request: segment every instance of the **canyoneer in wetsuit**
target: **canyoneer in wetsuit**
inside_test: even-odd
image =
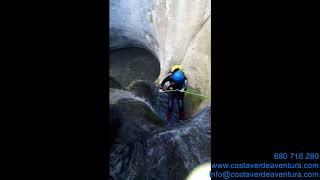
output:
[[[171,117],[173,109],[174,101],[176,98],[178,102],[179,114],[178,119],[181,121],[185,120],[184,105],[184,93],[187,89],[187,78],[184,73],[181,65],[174,65],[171,70],[169,74],[165,76],[160,85],[160,92],[163,92],[163,88],[166,82],[169,82],[169,87],[165,90],[178,90],[176,91],[172,91],[166,92],[169,96],[169,105],[168,110],[166,116],[168,122],[170,122]]]

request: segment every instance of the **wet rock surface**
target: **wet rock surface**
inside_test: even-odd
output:
[[[122,89],[122,87],[120,83],[114,78],[113,77],[109,77],[109,87],[112,88],[118,89]]]
[[[115,143],[130,143],[141,140],[151,132],[155,129],[163,126],[163,121],[147,106],[142,102],[130,99],[123,99],[116,104],[111,106],[110,111],[112,124],[114,125],[112,129],[116,132]]]
[[[110,67],[109,76],[113,77],[122,87],[126,87],[136,80],[142,80],[146,81],[153,82],[158,78],[160,71],[160,65],[158,61],[152,54],[145,50],[141,48],[135,48],[130,47],[126,48],[120,49],[110,52],[110,60],[109,65]]]
[[[165,121],[159,116],[162,112],[157,111],[153,105],[153,111],[150,106],[145,102],[136,100],[129,96],[123,96],[123,98],[117,101],[111,106],[110,111],[113,129],[114,138],[114,142],[111,147],[110,152],[110,175],[115,179],[184,179],[193,168],[202,163],[210,161],[211,155],[211,115],[210,106],[201,111],[198,115],[182,123],[178,123],[171,126],[165,126]],[[162,95],[163,110],[165,113],[165,100],[167,96]]]
[[[151,104],[155,104],[157,100],[158,93],[158,89],[154,84],[154,83],[141,80],[136,80],[138,81],[134,81],[127,87],[128,91],[133,92],[136,96],[141,97],[145,99]]]
[[[208,107],[192,119],[178,125],[170,127],[164,127],[153,130],[153,132],[133,142],[113,144],[111,149],[110,162],[110,175],[115,179],[185,179],[192,169],[202,163],[209,162],[211,158],[211,146],[210,142],[211,138],[210,107]]]

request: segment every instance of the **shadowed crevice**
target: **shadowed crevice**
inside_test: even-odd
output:
[[[122,87],[126,87],[134,81],[139,80],[143,80],[149,82],[154,82],[158,77],[160,73],[160,64],[157,58],[148,51],[142,48],[132,47],[125,48],[114,50],[110,52],[110,63],[109,61],[110,68],[110,72],[109,76],[115,78],[119,82]]]

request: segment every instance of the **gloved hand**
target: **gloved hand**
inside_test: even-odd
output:
[[[178,89],[179,92],[184,92],[184,90],[182,89]]]
[[[160,87],[159,92],[163,92],[163,91]]]

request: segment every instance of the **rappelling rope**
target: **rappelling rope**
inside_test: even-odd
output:
[[[203,97],[210,98],[210,96],[207,96],[195,93],[187,91],[179,91],[182,92],[194,95]],[[166,92],[178,91],[180,90],[166,90],[162,91],[163,93]]]
[[[161,92],[159,93],[167,94],[166,92],[180,91],[181,92],[187,93],[189,94],[198,96],[208,98],[210,99],[211,98],[210,96],[206,96],[204,95],[191,92],[187,91],[173,90],[164,90]],[[156,109],[159,111],[157,112],[160,112],[160,108],[159,101],[160,96],[157,96],[156,107],[157,105]]]

